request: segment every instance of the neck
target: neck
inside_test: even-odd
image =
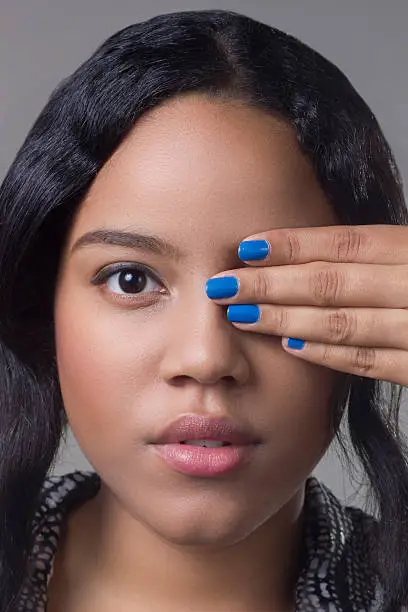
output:
[[[103,483],[96,497],[85,503],[69,517],[66,535],[59,548],[58,566],[65,577],[66,584],[75,585],[72,590],[89,598],[91,593],[104,593],[103,600],[122,601],[124,610],[140,603],[140,609],[170,610],[169,601],[173,610],[202,610],[247,612],[251,611],[294,610],[294,597],[302,535],[304,491],[303,486],[278,512],[242,540],[222,546],[218,545],[188,546],[165,540],[147,526],[126,511]]]

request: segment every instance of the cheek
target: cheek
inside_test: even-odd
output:
[[[66,413],[72,430],[83,451],[89,456],[94,448],[104,446],[104,452],[124,444],[129,444],[130,432],[137,430],[138,407],[145,404],[146,394],[150,391],[158,357],[152,347],[160,347],[160,341],[153,336],[159,333],[152,324],[145,321],[139,312],[116,313],[112,314],[112,310],[81,304],[81,299],[71,299],[75,307],[65,305],[56,309],[55,315],[56,343],[56,352],[59,380]]]
[[[344,377],[341,373],[305,361],[285,352],[280,345],[281,339],[276,339],[276,344],[273,349],[266,347],[269,355],[260,361],[258,371],[263,382],[263,407],[259,407],[259,413],[255,414],[256,410],[251,411],[265,437],[271,442],[271,469],[275,474],[277,481],[286,478],[289,482],[293,476],[306,476],[317,464],[333,438],[331,423],[333,410],[332,406],[333,394],[337,383]],[[254,394],[252,406],[257,406],[259,401]]]

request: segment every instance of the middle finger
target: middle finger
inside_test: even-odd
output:
[[[216,275],[207,281],[207,296],[220,303],[277,303],[290,305],[378,307],[387,308],[408,308],[408,265],[391,265],[312,262],[298,265],[269,266],[260,268],[245,268],[228,271]],[[226,295],[222,290],[223,281],[219,279],[232,276],[236,278],[236,293],[232,296],[232,291]],[[230,282],[229,287],[234,284]]]

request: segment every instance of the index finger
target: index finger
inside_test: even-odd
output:
[[[404,226],[380,224],[378,225],[341,225],[310,227],[278,228],[247,237],[241,242],[238,252],[239,257],[250,265],[275,265],[307,263],[314,261],[323,261],[339,263],[380,263],[385,264],[408,263],[408,227]],[[263,259],[245,259],[246,248],[241,245],[250,240],[266,240],[269,245],[269,254]]]

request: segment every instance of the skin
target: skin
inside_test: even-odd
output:
[[[301,536],[304,483],[325,452],[332,438],[330,399],[339,372],[298,359],[282,349],[281,337],[239,330],[226,319],[226,307],[212,302],[204,293],[208,278],[227,269],[247,267],[236,254],[241,239],[264,230],[282,227],[327,226],[338,222],[289,126],[276,118],[238,102],[189,95],[169,101],[144,115],[97,176],[71,225],[61,264],[55,298],[55,327],[58,371],[67,417],[80,447],[103,481],[100,492],[70,515],[58,552],[49,594],[51,612],[109,610],[245,612],[294,609],[294,576]],[[263,439],[250,465],[236,473],[210,479],[189,477],[171,470],[146,444],[179,415],[189,413],[228,416],[250,426]],[[70,251],[81,235],[105,227],[157,235],[186,252],[183,260],[120,246],[93,244]],[[123,295],[116,273],[106,285],[93,285],[90,280],[100,270],[117,262],[144,263],[158,278],[143,276],[148,284],[142,293]]]

